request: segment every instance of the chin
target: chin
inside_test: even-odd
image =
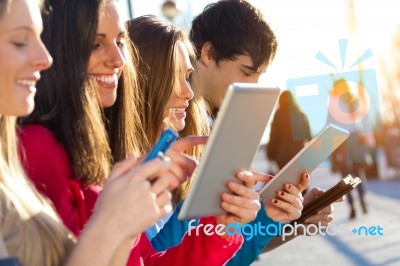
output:
[[[34,109],[34,103],[33,96],[26,101],[24,101],[23,105],[20,106],[20,108],[11,114],[9,115],[16,116],[26,116],[30,114]]]
[[[184,129],[185,127],[185,122],[176,122],[175,124],[174,122],[173,128],[174,126],[174,130],[178,132]]]
[[[116,101],[116,98],[108,99],[103,99],[105,98],[101,99],[101,106],[102,108],[106,108],[110,107],[114,105]]]

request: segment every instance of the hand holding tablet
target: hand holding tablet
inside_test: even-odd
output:
[[[334,125],[328,125],[321,131],[309,142],[276,174],[274,178],[269,181],[259,192],[262,197],[267,199],[271,199],[276,197],[279,190],[286,184],[297,184],[300,180],[300,175],[304,172],[310,173],[349,137],[349,132]]]

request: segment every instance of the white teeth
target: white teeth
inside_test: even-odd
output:
[[[184,112],[186,108],[171,108],[171,111],[174,112]]]
[[[94,79],[101,82],[110,84],[116,82],[117,80],[117,75],[115,74],[113,75],[107,75],[97,76],[93,76]]]
[[[35,87],[36,85],[36,81],[34,80],[28,80],[22,79],[18,79],[17,82],[17,84],[24,86]]]

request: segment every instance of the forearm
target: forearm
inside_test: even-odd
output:
[[[66,266],[95,265],[99,266],[114,265],[126,265],[134,239],[124,239],[117,234],[116,234],[115,230],[107,230],[106,226],[98,226],[94,223],[89,222],[80,236],[76,245],[72,253],[67,262]],[[96,223],[100,225],[102,223]]]

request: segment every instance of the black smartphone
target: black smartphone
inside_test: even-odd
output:
[[[157,157],[159,152],[165,153],[171,145],[178,137],[178,133],[171,129],[166,129],[163,133],[156,144],[155,144],[153,148],[148,154],[146,157],[144,162],[146,162],[153,159]]]
[[[345,195],[361,183],[361,179],[358,177],[353,177],[350,175],[348,175],[340,181],[334,186],[320,195],[304,206],[301,217],[296,220],[292,221],[291,224],[298,223],[302,223],[308,218],[327,206],[339,199]]]

